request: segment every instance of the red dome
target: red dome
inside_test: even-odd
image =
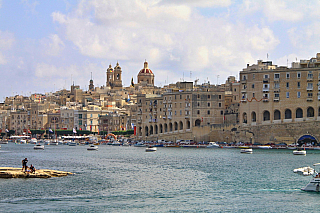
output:
[[[141,69],[139,73],[140,74],[148,74],[148,73],[152,74],[154,73],[150,70],[152,69]]]

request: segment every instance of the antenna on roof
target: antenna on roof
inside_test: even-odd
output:
[[[267,52],[267,59],[268,61],[268,56],[269,56]]]
[[[91,73],[91,81],[92,79],[92,71]]]

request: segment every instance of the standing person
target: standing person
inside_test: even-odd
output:
[[[22,160],[22,172],[24,168],[26,173],[27,169],[27,162],[28,162],[27,158],[26,158]]]

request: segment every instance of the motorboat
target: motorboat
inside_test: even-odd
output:
[[[44,144],[46,145],[50,145],[50,140],[45,140]]]
[[[38,144],[37,143],[34,147],[34,149],[39,150],[43,150],[44,149],[44,145]]]
[[[145,151],[148,152],[153,152],[157,151],[157,147],[149,146],[148,146]]]
[[[92,144],[87,148],[87,150],[92,151],[97,151],[98,150],[98,146],[96,146]]]
[[[245,149],[241,149],[240,153],[248,154],[252,154],[253,152],[252,148],[243,148]]]
[[[257,147],[260,149],[271,149],[273,148],[269,145],[262,145]]]
[[[295,155],[306,155],[306,150],[298,149],[296,150],[294,150],[293,153]]]
[[[131,145],[127,142],[123,142],[122,146],[129,146]]]
[[[111,145],[114,146],[120,146],[122,144],[118,141],[113,141]]]
[[[215,142],[209,142],[209,145],[205,147],[208,148],[219,148],[220,146]]]
[[[145,147],[147,145],[142,142],[139,142],[133,145],[136,147]]]
[[[315,171],[315,175],[314,175],[309,183],[303,188],[301,188],[301,190],[306,191],[310,191],[319,192],[320,190],[320,175],[319,173]],[[320,166],[320,163],[317,163],[312,165],[315,166],[313,167]]]
[[[36,138],[31,138],[30,143],[33,144],[37,144],[37,142],[38,142]]]
[[[305,176],[313,175],[315,172],[316,171],[312,168],[308,166],[307,167],[303,167],[295,169],[292,171],[295,173]]]
[[[0,144],[8,144],[8,141],[6,140],[2,140],[1,139]]]
[[[54,141],[49,144],[51,145],[58,145],[60,144],[56,141]]]
[[[77,143],[75,142],[69,142],[68,145],[71,146],[77,146]]]

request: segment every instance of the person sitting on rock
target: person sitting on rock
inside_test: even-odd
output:
[[[31,164],[32,165],[28,168],[30,168],[30,172],[33,173],[35,173],[36,170],[34,166]]]
[[[22,160],[22,172],[24,168],[25,173],[26,172],[28,167],[27,166],[27,162],[28,162],[27,158],[26,158]]]

